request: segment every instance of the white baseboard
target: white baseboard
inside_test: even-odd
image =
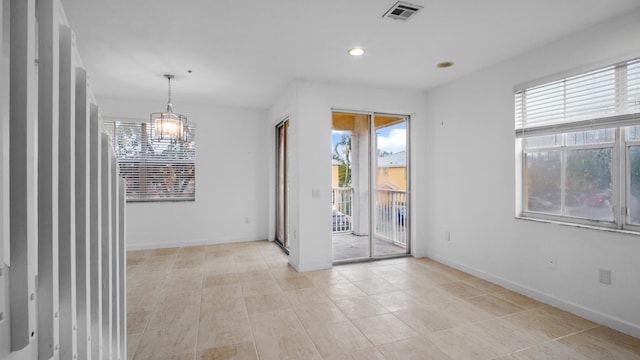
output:
[[[227,238],[205,239],[198,239],[186,241],[178,241],[162,243],[153,242],[139,243],[128,243],[126,247],[127,251],[157,249],[179,247],[209,245],[218,245],[222,244],[246,242],[266,240],[264,237],[225,237]]]
[[[635,337],[640,338],[640,325],[631,323],[622,319],[583,306],[557,297],[517,283],[498,277],[475,268],[469,267],[446,258],[426,252],[426,257],[491,282],[549,305],[556,307],[597,323],[611,328]]]

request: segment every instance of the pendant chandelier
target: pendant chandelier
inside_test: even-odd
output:
[[[173,106],[171,102],[171,80],[175,76],[170,74],[165,74],[164,77],[168,79],[168,99],[166,112],[159,112],[151,113],[150,118],[150,123],[155,127],[155,136],[156,140],[169,140],[173,143],[182,142],[187,142],[187,132],[188,128],[187,121],[187,116],[179,114],[173,112]]]

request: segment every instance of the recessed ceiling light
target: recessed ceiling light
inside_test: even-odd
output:
[[[362,48],[351,48],[353,49],[349,49],[348,53],[352,56],[360,56],[364,54],[365,52],[366,51]]]
[[[447,62],[442,62],[437,64],[437,67],[440,68],[446,68],[450,67],[454,65],[454,63],[450,61],[445,61]]]

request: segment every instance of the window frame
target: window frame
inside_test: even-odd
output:
[[[631,148],[635,146],[640,147],[640,137],[636,140],[629,140],[628,129],[635,126],[640,126],[640,110],[637,103],[626,92],[632,87],[627,83],[630,63],[637,68],[639,59],[635,58],[589,70],[567,76],[549,80],[545,82],[514,89],[515,106],[516,192],[516,218],[544,221],[605,230],[623,231],[640,234],[640,222],[631,224],[631,213],[628,208],[631,201]],[[542,87],[605,69],[611,67],[615,68],[614,90],[616,94],[615,101],[615,110],[613,114],[604,114],[577,120],[568,118],[552,123],[543,123],[526,128],[526,116],[524,112],[527,106],[526,91]],[[588,150],[593,149],[611,149],[611,181],[612,221],[592,219],[566,215],[566,194],[567,156],[571,151]],[[527,184],[527,155],[532,153],[558,151],[560,155],[560,214],[555,214],[526,210],[528,193]],[[589,144],[567,145],[567,134],[600,129],[614,129],[614,141]],[[542,135],[558,135],[562,137],[561,144],[539,146],[527,148],[527,138]],[[565,89],[562,97],[573,96],[575,94],[567,94]],[[637,70],[634,71],[634,81],[637,81]],[[634,210],[640,214],[640,209]],[[596,96],[601,96],[596,92]]]

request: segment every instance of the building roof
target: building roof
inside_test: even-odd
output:
[[[406,151],[402,151],[397,153],[386,155],[379,157],[377,163],[378,167],[406,167]]]

